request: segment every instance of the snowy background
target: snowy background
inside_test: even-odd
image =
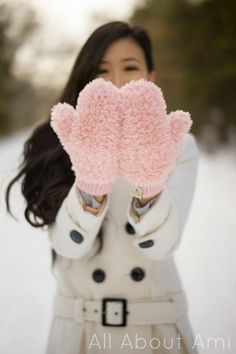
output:
[[[181,245],[176,254],[176,260],[189,303],[189,316],[195,335],[200,335],[203,349],[199,353],[236,353],[236,281],[235,277],[236,265],[236,213],[236,168],[235,149],[226,148],[221,150],[215,155],[209,156],[201,151],[197,185],[195,197],[189,219],[184,232]],[[0,221],[0,280],[1,284],[0,297],[0,354],[41,354],[45,353],[52,310],[52,303],[55,286],[55,280],[50,270],[51,260],[50,248],[46,232],[34,228],[27,224],[22,214],[24,203],[20,195],[19,188],[14,188],[14,212],[19,219],[18,223],[6,213],[4,202],[4,189],[7,183],[16,170],[24,141],[30,131],[25,131],[0,143],[0,188],[1,198]],[[219,345],[216,351],[212,342],[207,346],[208,337],[220,338],[224,340],[225,348]],[[228,348],[229,342],[231,349]]]

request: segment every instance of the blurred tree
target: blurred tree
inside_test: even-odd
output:
[[[156,65],[157,81],[167,98],[168,110],[172,110],[180,108],[190,111],[194,122],[192,130],[196,135],[214,134],[215,138],[221,141],[227,141],[231,131],[236,130],[236,99],[235,95],[236,79],[236,23],[235,19],[236,7],[236,0],[209,0],[198,2],[188,2],[184,0],[146,0],[143,7],[137,8],[131,19],[132,24],[142,24],[149,32],[154,44],[154,53]]]
[[[13,67],[17,51],[32,34],[37,27],[37,24],[33,10],[20,4],[21,6],[12,8],[12,6],[4,2],[0,4],[0,85],[0,134],[5,134],[12,130],[14,130],[13,125],[20,127],[19,121],[24,121],[24,116],[27,117],[27,109],[22,111],[19,106],[20,98],[27,94],[27,100],[34,103],[36,95],[32,86],[27,80],[20,80],[14,77],[13,72]],[[14,120],[14,113],[19,118]]]
[[[31,125],[47,118],[50,114],[49,108],[56,102],[68,75],[74,59],[81,45],[72,40],[59,28],[53,33],[48,34],[48,30],[43,20],[35,11],[30,3],[24,0],[20,0],[9,2],[0,0],[0,50],[1,54],[0,61],[0,135],[4,135]],[[78,34],[78,41],[82,39]]]

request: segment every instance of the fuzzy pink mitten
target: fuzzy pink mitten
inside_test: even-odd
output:
[[[86,85],[79,95],[75,109],[70,105],[66,103],[59,103],[52,107],[51,118],[50,124],[58,136],[62,145],[69,156],[72,164],[72,168],[75,174],[77,186],[82,190],[93,195],[101,195],[109,192],[112,184],[118,173],[118,155],[117,148],[119,140],[120,126],[119,116],[114,103],[116,92],[112,83],[101,78],[97,78]]]
[[[179,145],[182,141],[185,134],[190,130],[192,123],[189,112],[178,110],[167,115],[166,108],[166,104],[161,90],[157,85],[150,81],[143,79],[130,81],[122,87],[123,99],[122,130],[122,137],[119,154],[120,173],[133,185],[133,192],[139,197],[151,197],[160,192],[164,186],[168,176],[174,167]]]

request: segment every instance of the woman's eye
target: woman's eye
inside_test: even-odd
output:
[[[138,67],[130,66],[128,67],[126,67],[125,70],[128,71],[138,70]]]
[[[99,69],[97,72],[97,74],[102,74],[107,73],[107,70],[103,69]]]

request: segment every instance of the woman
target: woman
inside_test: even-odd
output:
[[[7,191],[7,202],[9,211],[9,194],[12,184],[23,176],[22,192],[27,202],[25,213],[26,219],[37,228],[47,224],[54,257],[54,269],[57,282],[57,291],[54,304],[54,316],[52,321],[48,343],[47,354],[110,353],[126,352],[159,353],[195,353],[193,337],[187,314],[187,303],[172,255],[178,246],[190,209],[194,193],[197,171],[198,151],[195,139],[191,133],[186,134],[179,148],[174,167],[161,190],[155,189],[155,193],[144,194],[123,178],[116,178],[108,193],[88,193],[88,189],[78,187],[75,178],[76,171],[72,161],[52,128],[53,123],[49,120],[37,127],[25,144],[24,159],[20,172],[10,184]],[[97,78],[111,83],[119,89],[133,80],[144,80],[155,83],[155,74],[149,37],[143,29],[117,21],[103,25],[93,32],[81,50],[59,101],[76,107],[78,94],[83,91],[87,84]]]

